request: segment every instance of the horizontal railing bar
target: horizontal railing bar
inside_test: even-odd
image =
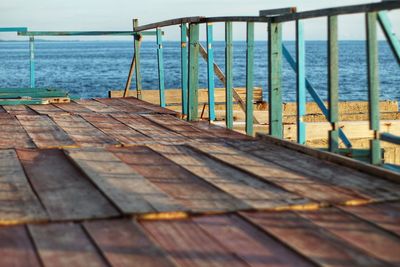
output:
[[[163,27],[175,25],[179,25],[183,23],[198,23],[202,17],[197,16],[195,17],[187,17],[179,18],[168,20],[163,21],[149,24],[140,26],[134,28],[134,31],[139,32],[146,30],[160,28],[158,27]]]
[[[24,32],[19,30],[18,35],[25,36],[98,36],[102,35],[123,36],[131,36],[138,33],[131,31],[28,31]],[[156,31],[144,31],[146,32],[141,32],[142,35],[154,36],[156,35]]]
[[[295,7],[289,7],[285,8],[272,9],[266,10],[260,10],[259,13],[260,16],[274,16],[291,13],[295,13],[297,10],[297,8]]]
[[[221,17],[212,17],[202,18],[199,23],[204,23],[223,22],[268,22],[271,20],[270,19],[266,17],[254,16],[223,16]]]
[[[26,32],[28,30],[27,27],[2,27],[4,28],[0,28],[0,32]]]
[[[380,140],[387,142],[389,142],[395,144],[400,145],[400,136],[398,136],[388,133],[381,133],[380,136]]]
[[[368,4],[356,5],[339,7],[323,9],[313,10],[283,15],[279,16],[271,17],[271,22],[284,22],[296,20],[301,19],[307,19],[321,17],[338,15],[342,15],[358,13],[362,13],[378,11],[396,9],[400,8],[400,1],[387,1],[389,2],[384,2]]]

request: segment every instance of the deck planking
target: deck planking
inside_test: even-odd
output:
[[[224,212],[233,211],[240,209],[250,208],[248,205],[236,198],[216,188],[172,161],[171,161],[147,147],[141,146],[136,146],[123,149],[116,148],[110,149],[114,154],[127,164],[135,171],[157,186],[184,206],[189,208],[191,212],[197,213],[206,212]]]
[[[52,148],[73,147],[77,145],[70,136],[66,132],[47,116],[41,115],[40,116],[34,115],[17,115],[17,118],[28,134],[32,139],[35,144],[38,148]]]
[[[97,249],[83,230],[81,225],[70,223],[62,223],[58,224],[34,225],[29,225],[29,231],[41,260],[44,266],[53,266],[68,267],[72,266],[83,267],[106,267],[107,264],[102,257],[98,254]]]
[[[280,146],[256,139],[204,122],[188,122],[178,119],[179,114],[133,98],[112,100],[76,100],[69,104],[35,105],[5,108],[0,116],[4,147],[0,147],[0,265],[31,266],[226,266],[382,266],[398,265],[400,203],[398,183],[309,156]]]
[[[15,148],[34,148],[36,147],[33,142],[30,138],[25,130],[15,116],[1,112],[0,117],[0,149]]]
[[[207,155],[248,173],[249,173],[294,193],[301,195],[307,198],[326,203],[333,204],[357,203],[367,201],[365,198],[345,188],[333,185],[306,175],[304,175],[288,170],[277,165],[263,160],[222,144],[208,144],[200,146],[195,146],[191,145],[191,147],[206,154]]]
[[[149,213],[178,212],[183,211],[186,209],[178,204],[168,195],[163,192],[142,176],[134,171],[117,157],[110,152],[102,149],[70,149],[66,151],[68,155],[74,162],[113,202],[123,213]]]
[[[84,227],[108,261],[113,266],[136,266],[157,267],[161,266],[170,267],[176,266],[166,254],[144,231],[138,223],[132,220],[104,220],[100,221],[84,222]]]
[[[99,218],[106,218],[118,216],[119,212],[114,207],[93,185],[84,175],[75,168],[62,151],[58,150],[18,150],[17,152],[29,180],[49,215],[50,219],[57,221],[66,220],[76,220],[84,218],[88,219]]]

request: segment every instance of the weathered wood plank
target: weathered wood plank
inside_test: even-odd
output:
[[[25,226],[15,226],[11,227],[0,227],[0,266],[26,267],[27,266],[37,267],[41,266],[38,259],[31,241],[26,230]]]
[[[76,266],[89,267],[108,266],[105,262],[83,230],[80,225],[71,223],[66,223],[64,224],[55,224],[33,225],[29,225],[28,228],[35,244],[39,255],[44,266],[57,266],[64,267]]]
[[[340,204],[365,202],[367,199],[351,191],[341,187],[321,181],[312,177],[283,168],[273,163],[261,159],[223,144],[205,144],[200,146],[190,145],[195,149],[202,152],[215,159],[219,160],[236,168],[244,171],[296,194],[300,195],[306,198],[312,199],[321,202]]]
[[[54,105],[54,106],[63,110],[71,114],[91,113],[93,112],[93,111],[86,107],[75,102],[69,102],[71,103],[55,104]]]
[[[147,109],[142,106],[135,105],[131,103],[125,102],[120,99],[114,98],[96,98],[95,100],[99,102],[107,105],[118,110],[128,113],[138,114],[145,113],[150,113],[151,111]]]
[[[12,115],[33,115],[38,114],[27,106],[25,105],[5,105],[7,106],[2,106],[4,110],[8,113]]]
[[[80,168],[114,203],[123,213],[130,214],[162,212],[178,212],[186,210],[169,196],[163,192],[143,177],[137,173],[131,168],[110,152],[102,149],[70,149],[66,151],[68,155]]]
[[[130,145],[141,144],[154,143],[154,140],[131,128],[117,120],[107,115],[98,114],[94,115],[84,115],[80,115],[87,121],[103,132],[108,136],[116,140],[124,145]]]
[[[203,121],[196,121],[198,122],[194,122],[190,123],[195,127],[204,131],[206,131],[216,136],[217,137],[224,139],[245,140],[254,140],[254,138],[250,136],[240,133],[236,131],[233,131],[224,127],[207,122]]]
[[[183,136],[162,127],[161,127],[137,114],[115,114],[111,116],[125,124],[131,128],[151,138],[159,143],[174,144],[181,144],[189,140]]]
[[[46,213],[31,188],[16,154],[15,150],[0,150],[0,224],[13,224],[34,221],[42,221],[47,219]]]
[[[232,254],[215,240],[214,238],[206,234],[200,227],[190,220],[172,220],[168,221],[142,221],[141,223],[145,229],[163,249],[170,256],[181,266],[233,266],[248,266],[243,260]]]
[[[130,166],[135,171],[147,179],[169,195],[182,205],[189,208],[193,212],[200,212],[233,211],[239,208],[243,208],[243,203],[207,183],[182,167],[169,160],[147,147],[139,146],[127,148],[116,148],[108,149],[111,151],[124,162]]]
[[[18,150],[17,152],[25,171],[29,178],[30,182],[34,188],[52,220],[77,220],[97,218],[107,218],[120,215],[114,207],[93,185],[77,168],[73,166],[62,151],[58,150]]]
[[[29,108],[37,112],[38,114],[43,115],[53,115],[57,114],[62,115],[62,114],[67,115],[68,113],[68,112],[64,110],[59,108],[53,104],[49,104],[43,105],[28,105]]]
[[[79,116],[69,115],[54,115],[50,117],[56,122],[56,124],[64,130],[79,146],[84,147],[102,147],[116,145],[121,144],[114,139],[108,136],[88,122]]]
[[[378,201],[395,199],[399,199],[400,195],[400,186],[395,183],[364,174],[347,167],[322,160],[313,157],[284,147],[268,143],[258,141],[254,142],[241,142],[235,141],[229,143],[235,146],[235,148],[245,151],[252,154],[257,157],[270,161],[285,168],[307,175],[314,177],[322,181],[334,184],[341,187],[346,188],[372,201]]]
[[[15,116],[6,113],[2,113],[0,117],[0,149],[15,148],[33,148],[36,147],[24,129]]]
[[[76,103],[94,112],[99,113],[124,113],[121,111],[116,109],[92,99],[87,99],[83,100],[73,100],[73,103]]]
[[[216,216],[205,216],[193,218],[193,221],[211,236],[215,238],[220,243],[232,253],[244,260],[250,266],[288,266],[315,266],[313,264],[278,241],[256,228],[251,224],[247,222],[235,215],[220,215]]]
[[[387,266],[387,264],[377,259],[365,252],[358,249],[324,229],[319,227],[295,213],[290,211],[283,212],[269,212],[241,213],[242,216],[256,225],[272,236],[281,241],[287,246],[290,247],[320,266]]]
[[[39,115],[17,115],[17,118],[28,134],[32,139],[36,146],[40,148],[52,148],[71,147],[76,146],[76,143],[69,137],[67,133],[63,130],[56,124],[47,116]]]
[[[396,236],[389,234],[385,231],[338,209],[332,208],[324,209],[314,212],[297,212],[301,216],[311,221],[311,222],[332,233],[349,243],[358,248],[381,260],[394,265],[400,265],[400,254],[398,253],[400,250],[400,238]]]
[[[125,103],[146,109],[152,111],[153,113],[168,114],[176,116],[180,115],[179,114],[178,112],[165,108],[149,103],[145,101],[134,98],[130,97],[132,98],[120,98],[119,100]]]
[[[143,231],[139,224],[131,220],[110,220],[106,221],[95,221],[83,223],[85,228],[110,264],[115,267],[134,266],[158,267],[163,266],[170,267],[175,266],[172,262],[158,246]]]
[[[182,98],[181,89],[166,89],[165,93],[166,105],[180,105]],[[144,101],[154,104],[159,104],[159,89],[153,89],[151,90],[142,90],[142,96]],[[202,105],[208,103],[208,89],[201,88],[198,90],[199,104]],[[225,102],[225,88],[215,88],[214,90],[215,102]],[[254,87],[253,98],[255,102],[261,102],[263,98],[262,88],[258,87]],[[233,88],[236,92],[244,102],[246,98],[246,88]],[[109,92],[109,97],[114,98],[122,97],[124,92],[123,90],[114,90]],[[129,97],[136,97],[137,93],[136,90],[129,90]]]
[[[143,117],[168,129],[189,138],[198,138],[215,139],[216,137],[210,133],[206,132],[194,127],[189,123],[177,118],[170,115],[152,114],[144,114]]]
[[[260,209],[270,209],[297,208],[316,207],[317,205],[297,195],[288,192],[278,187],[262,181],[253,176],[230,167],[218,161],[212,159],[185,146],[170,146],[153,145],[148,146],[177,164],[199,177],[205,180],[221,190],[228,193],[246,204],[236,207],[239,209],[253,208]]]
[[[354,215],[358,217],[371,222],[379,226],[400,236],[400,202],[393,202],[391,203],[380,203],[368,205],[358,206],[353,207],[351,206],[345,207],[341,207],[341,209]]]

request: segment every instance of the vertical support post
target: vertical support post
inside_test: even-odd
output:
[[[207,56],[208,88],[208,99],[209,117],[209,121],[211,121],[215,120],[215,104],[214,89],[215,85],[214,78],[214,63],[213,42],[213,27],[212,23],[208,23],[206,24],[207,46]]]
[[[338,52],[338,16],[329,16],[328,19],[328,94],[329,116],[329,120],[332,128],[329,132],[329,149],[331,152],[338,153],[339,151],[339,138],[338,115],[339,111],[338,110],[339,102],[338,96],[339,84],[338,63],[339,65]]]
[[[304,29],[302,21],[298,20],[296,22],[296,54],[297,70],[296,74],[297,86],[296,94],[297,106],[297,142],[304,145],[306,142],[306,126],[304,122],[304,117],[306,114],[306,87],[305,64],[305,48],[304,33]]]
[[[246,62],[246,111],[245,115],[246,127],[246,131],[247,135],[252,136],[253,134],[253,99],[254,77],[254,22],[247,22],[247,26],[246,39],[247,43]]]
[[[232,74],[233,64],[233,49],[232,38],[233,40],[232,33],[232,22],[225,22],[225,41],[226,45],[225,50],[225,67],[226,89],[226,93],[225,91],[226,99],[226,127],[232,130],[233,126],[233,78]]]
[[[198,85],[199,81],[198,72],[199,64],[198,60],[199,56],[199,24],[193,24],[191,23],[189,27],[189,44],[190,42],[189,51],[189,72],[188,77],[189,75],[188,86],[188,113],[187,120],[192,121],[198,120]]]
[[[140,68],[140,44],[142,37],[143,36],[139,33],[134,35],[135,40],[134,41],[134,46],[135,66],[135,73],[136,85],[137,97],[138,99],[142,99],[142,86]],[[139,27],[138,19],[134,19],[133,22],[133,30],[135,33],[135,27]]]
[[[374,136],[370,143],[371,159],[371,163],[377,165],[382,163],[381,155],[380,138],[379,134],[380,126],[379,98],[379,84],[378,61],[378,52],[377,29],[377,12],[366,13],[367,49],[368,80],[369,115],[370,119],[370,129],[374,132]]]
[[[268,23],[268,64],[269,96],[269,120],[270,124],[269,133],[272,136],[279,138],[283,138],[282,111],[282,88],[281,84],[282,74],[282,23]]]
[[[181,86],[182,92],[181,92],[182,114],[187,116],[188,112],[188,100],[187,102],[188,95],[188,58],[187,37],[187,25],[188,24],[184,23],[180,25],[181,29]]]
[[[156,28],[156,41],[158,46],[157,51],[158,68],[159,88],[160,105],[161,107],[165,107],[166,106],[165,99],[165,91],[164,72],[163,49],[162,38],[162,32],[160,28]]]
[[[34,40],[34,36],[30,36],[29,39],[30,57],[30,86],[31,88],[35,88],[35,53]]]

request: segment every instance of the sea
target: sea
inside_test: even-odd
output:
[[[106,97],[109,90],[123,89],[126,82],[133,53],[133,41],[43,41],[37,40],[35,44],[35,53],[36,87],[62,88],[77,98]],[[340,41],[339,46],[339,90],[340,100],[368,100],[367,82],[366,47],[365,41]],[[29,46],[28,42],[14,41],[1,41],[0,46],[0,88],[14,88],[29,87],[30,81]],[[306,41],[306,75],[308,79],[322,98],[327,99],[327,41]],[[400,100],[400,67],[386,42],[380,40],[379,50],[380,100]],[[180,42],[168,41],[164,43],[165,88],[181,88],[180,51]],[[144,41],[141,47],[141,69],[143,89],[158,89],[157,61],[157,47],[154,42]],[[267,97],[268,80],[267,65],[267,41],[256,41],[255,45],[254,74],[254,85],[263,88],[265,97]],[[235,41],[234,46],[234,60],[233,79],[234,87],[244,87],[246,80],[246,41]],[[284,59],[282,80],[283,90],[283,98],[285,102],[296,101],[296,80],[295,73]],[[224,71],[224,41],[215,41],[214,46],[214,53],[215,61]],[[206,62],[200,58],[200,68],[199,79],[201,88],[207,88],[207,81]],[[291,41],[283,42],[294,57],[295,54],[295,43]],[[216,77],[216,87],[223,87]],[[135,88],[134,78],[131,87]],[[311,101],[309,94],[307,99]]]

